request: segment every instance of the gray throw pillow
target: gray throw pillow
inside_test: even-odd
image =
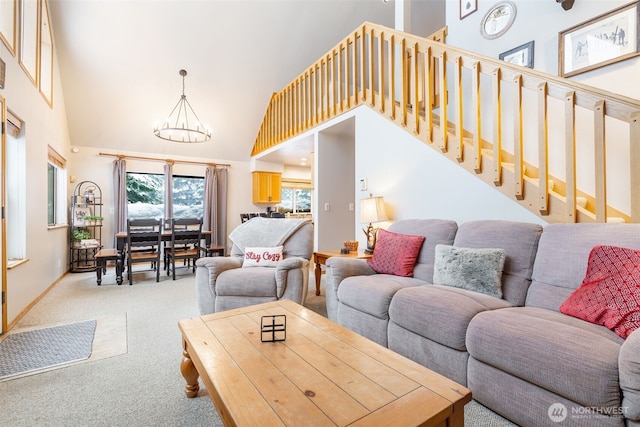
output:
[[[452,286],[486,294],[498,298],[502,298],[502,284],[501,280],[506,254],[505,249],[481,248],[467,248],[438,244],[435,248],[435,255],[433,283],[439,285]]]

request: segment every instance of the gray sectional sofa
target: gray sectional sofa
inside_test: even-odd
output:
[[[426,219],[397,221],[388,230],[396,233],[426,236],[413,270],[413,278],[376,273],[365,260],[334,257],[328,260],[325,284],[328,315],[330,319],[470,388],[476,400],[501,415],[522,426],[556,425],[640,426],[640,331],[636,330],[625,340],[609,329],[561,313],[558,308],[583,281],[591,248],[602,244],[640,249],[640,224],[552,224],[542,227],[538,224],[503,221],[473,221],[460,224],[447,220]],[[464,248],[503,248],[506,256],[502,273],[502,299],[458,287],[433,284],[436,248],[438,244]]]

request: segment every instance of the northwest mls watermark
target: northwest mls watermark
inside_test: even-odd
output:
[[[572,420],[581,419],[615,418],[624,418],[627,411],[627,407],[593,407],[575,406],[568,409],[563,403],[554,403],[549,406],[547,413],[550,420],[559,424],[568,418]]]

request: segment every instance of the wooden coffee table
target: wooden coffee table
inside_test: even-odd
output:
[[[421,425],[464,426],[464,405],[472,399],[468,389],[345,328],[289,300],[282,300],[179,321],[183,341],[183,357],[180,367],[187,384],[185,389],[187,397],[195,397],[199,391],[198,378],[201,377],[224,424],[228,426],[338,425],[369,426],[416,426]],[[260,324],[262,315],[286,315],[286,340],[279,342],[261,342]]]

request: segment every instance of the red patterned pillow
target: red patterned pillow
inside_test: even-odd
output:
[[[573,292],[560,308],[561,312],[596,324],[603,325],[625,338],[634,330],[640,327],[640,250],[636,250],[612,246],[600,245],[593,248],[589,256],[586,275],[580,287]]]
[[[407,235],[392,232],[382,229],[378,229],[377,241],[372,258],[367,260],[368,264],[378,273],[385,274],[389,274],[406,277],[413,277],[413,268],[425,238],[424,236]]]

